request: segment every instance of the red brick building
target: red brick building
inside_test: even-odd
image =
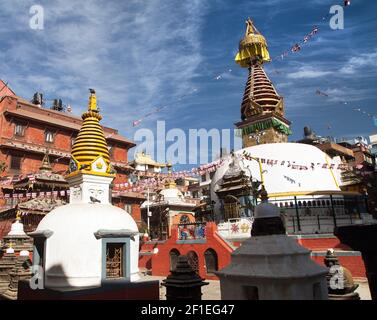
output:
[[[43,157],[47,149],[49,152],[52,166],[54,171],[67,171],[72,144],[81,126],[82,119],[67,112],[56,111],[51,109],[40,107],[14,94],[8,87],[4,94],[4,89],[0,94],[0,161],[4,161],[7,167],[1,176],[12,175],[23,175],[37,171],[41,164]],[[122,183],[127,181],[128,159],[128,150],[136,145],[135,143],[120,135],[116,129],[104,127],[104,131],[107,138],[110,149],[112,164],[118,172],[114,183]],[[5,84],[0,80],[0,88]]]
[[[43,107],[39,104],[32,103],[16,95],[4,82],[0,80],[0,168],[5,165],[5,170],[0,173],[2,188],[6,182],[8,186],[19,179],[39,170],[44,156],[48,151],[53,172],[64,174],[68,169],[72,145],[82,125],[82,119],[69,112],[59,111]],[[107,127],[103,127],[110,149],[111,163],[117,172],[113,185],[127,182],[129,172],[131,168],[128,164],[128,152],[130,148],[134,147],[135,143],[119,134],[118,130]],[[140,195],[130,194],[126,192],[122,194],[122,201],[117,197],[113,199],[116,204],[124,209],[129,205],[129,213],[135,216],[135,220],[140,220]],[[4,199],[0,193],[0,206],[4,205]]]

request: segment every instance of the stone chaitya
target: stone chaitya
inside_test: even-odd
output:
[[[251,233],[252,237],[244,241],[242,245],[231,254],[231,263],[216,274],[220,277],[221,291],[221,299],[226,300],[232,299],[241,300],[315,300],[328,298],[326,280],[327,270],[313,261],[310,257],[310,251],[299,245],[296,240],[286,235],[286,231],[277,207],[267,202],[264,196],[264,201],[255,208],[255,219]]]
[[[328,249],[325,257],[324,262],[326,266],[329,270],[327,277],[327,281],[329,297],[330,300],[360,300],[359,294],[355,291],[359,285],[354,283],[352,275],[348,269],[341,265],[340,266],[339,260],[335,253],[333,249]]]
[[[33,246],[32,240],[24,231],[23,225],[21,222],[20,213],[18,210],[16,221],[12,224],[11,231],[3,238],[2,251],[0,262],[0,299],[4,299],[13,300],[17,299],[18,287],[18,280],[29,279],[31,276],[31,271],[30,267],[31,263],[30,258],[30,252]]]

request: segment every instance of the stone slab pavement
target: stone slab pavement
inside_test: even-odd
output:
[[[203,286],[202,289],[202,300],[221,300],[220,287],[220,282],[217,280],[206,280],[206,282],[209,282],[209,285]],[[359,288],[355,291],[359,293],[361,300],[371,300],[371,297],[367,280],[357,279],[355,283],[359,284]],[[160,299],[165,301],[166,297],[165,296],[166,292],[165,287],[161,285],[162,280],[167,277],[144,275],[142,277],[147,280],[160,280]]]

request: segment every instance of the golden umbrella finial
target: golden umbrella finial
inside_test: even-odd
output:
[[[255,26],[252,20],[249,17],[246,21],[246,30],[244,38],[240,42],[239,47],[239,51],[235,58],[236,63],[243,67],[249,68],[254,65],[262,64],[271,60],[268,52],[266,39],[264,37],[258,30]]]
[[[88,107],[88,111],[93,111],[98,112],[97,107],[96,98],[96,94],[94,89],[89,88],[90,94]]]

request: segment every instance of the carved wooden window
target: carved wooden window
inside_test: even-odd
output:
[[[226,220],[234,218],[239,218],[240,216],[240,211],[239,204],[236,202],[226,202],[228,203],[224,203],[225,219]]]
[[[54,141],[54,133],[52,131],[48,130],[46,130],[45,133],[45,141],[51,143]]]
[[[24,136],[25,132],[25,125],[20,123],[16,123],[15,126],[15,132],[14,132],[16,136]]]
[[[11,169],[16,170],[20,170],[21,168],[21,163],[22,157],[17,155],[11,155],[10,168]]]
[[[123,258],[124,254],[123,245],[122,243],[108,243],[106,249],[106,277],[109,278],[119,278],[124,277],[123,272]]]

